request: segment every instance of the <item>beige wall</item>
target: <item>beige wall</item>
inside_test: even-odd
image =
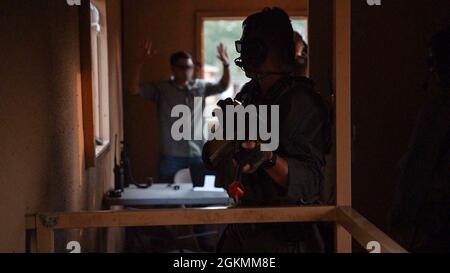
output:
[[[2,138],[0,149],[2,155],[0,162],[1,201],[0,214],[3,220],[0,229],[0,252],[21,252],[25,250],[24,214],[42,211],[70,211],[102,208],[102,194],[112,186],[112,148],[97,159],[97,167],[85,171],[84,164],[81,105],[78,16],[78,9],[67,5],[64,1],[17,1],[9,0],[0,2],[0,73],[2,80],[0,84],[1,99],[0,104],[0,134]],[[120,29],[120,0],[108,0],[108,10],[111,14],[108,20],[110,40],[109,44],[110,50],[111,134],[121,133],[119,104],[121,86]],[[86,252],[98,249],[96,232],[72,232],[70,236],[81,237],[82,247]],[[65,241],[59,241],[56,246],[64,246]],[[57,239],[66,237],[61,235]]]

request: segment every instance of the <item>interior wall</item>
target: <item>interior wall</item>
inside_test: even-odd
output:
[[[25,248],[25,214],[47,211],[75,211],[101,208],[103,192],[112,187],[112,148],[97,159],[97,167],[85,171],[84,162],[82,127],[78,15],[78,8],[69,6],[65,1],[26,1],[6,0],[0,2],[0,73],[2,80],[0,84],[1,97],[0,104],[0,134],[2,138],[0,149],[2,156],[0,160],[1,203],[0,214],[4,220],[0,226],[0,252],[23,252]],[[120,116],[117,106],[120,102],[121,78],[120,35],[120,0],[108,0],[108,7],[112,12],[110,38],[110,73],[113,78],[110,83],[111,103],[112,134],[121,133]],[[82,241],[82,251],[94,251],[100,247],[97,236],[75,231],[75,238]],[[56,245],[64,246],[66,242],[56,242]]]
[[[395,186],[399,175],[398,162],[406,151],[419,107],[431,93],[423,90],[422,86],[428,76],[426,61],[428,50],[427,45],[432,35],[450,23],[450,2],[445,0],[429,2],[418,1],[391,0],[382,2],[381,6],[369,6],[363,1],[352,1],[352,118],[354,126],[352,181],[352,190],[353,206],[371,221],[384,230],[387,226],[387,213],[391,205]]]
[[[136,59],[136,51],[141,40],[148,38],[152,40],[157,53],[144,68],[142,75],[142,80],[167,80],[170,75],[169,57],[171,53],[182,49],[195,54],[196,50],[195,15],[197,11],[246,11],[250,13],[261,10],[264,6],[278,6],[288,11],[308,10],[308,0],[281,0],[277,1],[259,0],[234,1],[222,0],[209,1],[205,0],[175,0],[171,1],[155,0],[132,0],[123,2],[124,22],[124,82],[126,83],[129,76],[129,71]],[[159,132],[155,106],[152,102],[148,102],[138,96],[132,96],[125,94],[125,136],[128,144],[135,177],[139,179],[143,179],[148,176],[157,176],[159,153]],[[311,49],[310,75],[317,81],[319,91],[329,94],[329,76],[331,72],[332,58],[331,52],[332,46],[332,0],[312,0],[310,6],[309,38]]]
[[[314,80],[316,90],[321,93],[324,98],[329,102],[332,108],[334,108],[334,100],[333,96],[335,92],[334,90],[333,65],[333,48],[334,44],[333,37],[334,26],[333,17],[333,0],[311,0],[309,3],[308,22],[309,32],[309,46],[308,50],[309,58],[309,77]],[[331,202],[335,201],[336,162],[336,150],[334,146],[330,153],[326,158],[326,164],[325,173],[326,181],[322,195],[323,200]],[[334,127],[333,134],[334,136]]]
[[[333,33],[334,29],[333,22],[333,0],[310,0],[309,5],[308,23],[309,29],[309,65],[310,77],[316,82],[316,89],[326,97],[331,96],[333,85]]]

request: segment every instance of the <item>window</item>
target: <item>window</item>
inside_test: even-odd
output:
[[[110,141],[110,129],[109,106],[108,70],[107,43],[106,26],[105,28],[106,22],[105,18],[98,7],[102,4],[104,4],[103,1],[91,1],[90,9],[91,11],[91,40],[92,62],[92,76],[93,110],[95,145],[95,153],[97,157],[106,149]]]

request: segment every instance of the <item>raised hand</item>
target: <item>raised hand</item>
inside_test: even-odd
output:
[[[137,61],[142,64],[146,62],[147,60],[151,58],[156,54],[156,50],[153,47],[152,41],[148,39],[146,39],[141,43],[137,58]]]
[[[153,49],[152,44],[151,40],[146,39],[141,44],[136,54],[136,61],[133,65],[128,88],[130,93],[134,95],[140,94],[139,93],[140,88],[139,86],[141,71],[146,61],[152,57],[157,52]]]
[[[217,51],[218,53],[217,57],[224,65],[228,66],[229,64],[229,59],[227,51],[227,47],[222,43],[221,43],[217,46]]]

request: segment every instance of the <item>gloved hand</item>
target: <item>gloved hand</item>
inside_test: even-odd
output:
[[[264,162],[272,157],[272,152],[265,151],[261,151],[260,147],[260,143],[256,141],[246,141],[240,143],[240,149],[233,156],[233,161],[236,166],[242,166],[242,173],[254,173]]]

